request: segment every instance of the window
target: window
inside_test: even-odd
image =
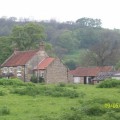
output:
[[[3,74],[4,73],[8,73],[8,69],[9,68],[5,67],[3,68],[2,69]]]
[[[20,73],[18,72],[22,72],[22,67],[20,66],[17,67],[17,72]]]
[[[40,76],[43,77],[44,77],[44,72],[42,70]]]
[[[9,68],[9,73],[13,73],[14,72],[14,68],[12,67]]]
[[[21,73],[17,73],[17,77],[21,77],[22,76]]]

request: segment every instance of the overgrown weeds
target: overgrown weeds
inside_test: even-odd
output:
[[[8,79],[2,78],[4,79],[0,79],[0,85],[4,85],[5,86],[9,85],[18,86],[34,86],[34,84],[29,82],[27,83],[28,82],[24,83],[22,80],[15,78],[17,79]]]
[[[9,115],[10,113],[10,108],[9,110],[8,106],[4,106],[0,107],[0,113],[1,117],[3,115]]]
[[[105,80],[99,84],[98,85],[97,87],[100,88],[111,88],[120,86],[120,80],[112,79],[109,79]]]
[[[6,92],[2,90],[0,90],[0,96],[2,96],[6,95]]]
[[[85,101],[79,106],[74,106],[69,109],[72,111],[68,111],[70,112],[64,114],[62,117],[63,120],[85,120],[89,119],[87,120],[91,119],[90,120],[94,119],[96,120],[101,117],[102,115],[102,118],[105,118],[105,120],[109,120],[107,119],[114,120],[119,120],[120,118],[119,111],[120,113],[120,108],[112,109],[114,108],[106,108],[104,105],[104,104],[109,103],[115,103],[115,101],[110,101],[109,99],[101,98],[96,98],[94,99]],[[113,113],[110,115],[108,114]],[[97,119],[96,118],[97,116]]]
[[[74,98],[79,97],[79,92],[78,94],[75,90],[71,90],[66,88],[56,86],[54,87],[40,86],[29,86],[21,88],[16,88],[11,92],[14,93],[22,95],[28,95],[32,96],[39,95],[49,96],[58,97],[65,97]]]

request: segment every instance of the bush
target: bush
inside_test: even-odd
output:
[[[63,96],[71,98],[75,98],[80,96],[79,95],[74,89],[74,91],[70,90],[66,90],[63,94]]]
[[[4,106],[0,108],[0,115],[6,115],[10,114],[10,109],[6,106]]]
[[[105,113],[106,111],[105,107],[103,107],[103,105],[96,103],[88,105],[87,105],[82,108],[82,110],[86,113],[84,114],[95,116],[99,116]]]
[[[11,92],[16,94],[23,95],[27,95],[34,96],[40,94],[40,89],[38,87],[34,86],[28,86],[24,88],[16,88],[12,91]]]
[[[80,102],[81,105],[79,106],[74,106],[69,109],[72,110],[68,112],[64,114],[63,114],[61,118],[64,120],[100,120],[102,115],[102,118],[106,118],[103,120],[119,120],[120,118],[120,114],[119,116],[120,109],[117,108],[117,109],[110,108],[112,109],[105,108],[104,104],[106,103],[110,103],[110,100],[112,104],[113,103],[116,103],[116,101],[111,101],[111,100],[103,98],[95,98],[91,100],[83,101],[82,103]],[[111,118],[109,114],[110,113],[112,113],[114,114],[111,114]],[[114,109],[114,112],[113,111]]]
[[[35,84],[31,82],[27,82],[23,84],[25,84],[25,86],[35,86]]]
[[[65,97],[74,98],[79,97],[79,94],[74,90],[72,90],[61,87],[55,86],[57,87],[52,88],[51,96],[58,97]]]
[[[79,96],[79,94],[74,90],[75,91],[67,89],[62,87],[58,87],[58,86],[52,88],[44,86],[27,86],[23,88],[14,88],[14,90],[10,92],[17,94],[24,95],[28,95],[32,96],[39,95],[51,96],[56,97],[64,97],[75,98]]]
[[[97,85],[98,88],[109,88],[116,87],[120,86],[120,80],[112,79],[108,79],[104,81]]]
[[[80,84],[67,84],[67,87],[72,87],[73,89],[77,89],[79,85]]]
[[[18,85],[16,86],[20,85],[21,87],[21,85],[24,86],[25,86],[25,83],[22,81],[18,79],[0,79],[0,85],[5,85],[3,86],[8,85]]]
[[[67,85],[65,83],[61,82],[57,85],[60,87],[65,87]]]
[[[1,90],[0,91],[0,96],[2,96],[6,95],[6,92],[5,92]]]
[[[30,80],[31,82],[35,83],[39,82],[38,81],[37,77],[33,75]]]
[[[43,83],[44,82],[44,78],[43,77],[39,77],[39,79],[34,75],[33,75],[30,80],[31,82],[36,83]]]
[[[90,100],[84,101],[83,106],[96,103],[104,105],[106,103],[111,103],[116,101],[112,101],[108,99],[104,98],[95,98]]]
[[[41,83],[45,82],[43,77],[39,77],[39,83]]]

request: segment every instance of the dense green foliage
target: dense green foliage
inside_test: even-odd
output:
[[[25,83],[19,79],[15,78],[17,79],[9,79],[3,78],[1,79],[0,80],[0,85],[9,86],[7,85],[20,86],[25,86],[29,85],[30,86],[34,86],[34,84],[32,83],[27,82],[29,83]]]
[[[12,46],[11,41],[8,37],[0,37],[0,63],[3,63],[5,59],[6,59],[12,54],[13,50]]]
[[[25,24],[24,26],[14,26],[12,31],[11,38],[15,45],[15,47],[19,48],[21,50],[27,50],[32,49],[37,47],[35,46],[38,46],[41,40],[43,40],[45,38],[44,29],[43,27],[36,23],[27,23],[29,24]]]
[[[120,103],[119,92],[119,88],[112,88],[108,89],[104,88],[98,88],[94,85],[67,84],[61,83],[54,85],[37,84],[29,83],[25,83],[16,79],[9,79],[1,79],[0,90],[2,94],[0,96],[0,119],[3,120],[34,120],[119,120],[120,118]],[[114,105],[112,106],[108,106],[109,104]],[[5,93],[3,96],[3,92]],[[12,82],[13,80],[14,84]],[[4,80],[5,82],[2,81]]]
[[[25,85],[24,82],[20,81],[22,80],[16,79],[8,79],[2,78],[4,79],[0,79],[0,85],[21,85],[19,86],[24,85]]]
[[[74,98],[79,96],[79,94],[74,90],[67,89],[63,87],[66,84],[61,83],[58,85],[54,87],[38,86],[34,85],[36,84],[30,83],[25,83],[22,81],[18,79],[0,79],[0,85],[2,85],[6,86],[11,85],[15,87],[15,88],[10,91],[13,93],[23,95],[28,95],[32,96],[39,95],[51,96],[56,97],[67,97]],[[0,91],[0,96],[1,96],[5,95],[4,91]],[[18,86],[23,86],[22,88]]]
[[[16,18],[12,17],[10,18],[0,18],[0,46],[1,50],[0,55],[0,63],[2,64],[5,59],[13,52],[13,49],[17,47],[20,51],[21,50],[35,49],[39,47],[39,42],[43,40],[46,44],[46,49],[50,56],[57,56],[62,59],[64,63],[70,67],[70,69],[74,69],[76,65],[77,66],[80,65],[84,66],[93,65],[91,66],[100,65],[116,65],[116,68],[119,68],[119,64],[120,54],[119,50],[120,40],[120,30],[115,29],[113,30],[101,28],[102,24],[100,19],[85,18],[81,18],[77,20],[75,21],[77,22],[69,21],[62,23],[60,23],[55,20],[46,21],[34,22],[30,22],[29,19],[24,19],[16,22]],[[84,49],[84,53],[83,55],[83,51]]]
[[[107,79],[104,81],[97,85],[99,86],[96,87],[102,88],[106,88],[119,87],[120,85],[120,80],[112,79]]]

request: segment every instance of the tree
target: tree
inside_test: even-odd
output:
[[[87,27],[85,28],[79,28],[76,30],[75,31],[77,40],[79,40],[79,48],[85,48],[89,49],[94,43],[98,42],[101,34],[101,30],[102,31],[104,30],[100,28],[91,28]]]
[[[87,65],[96,65],[100,66],[109,65],[114,65],[119,61],[120,57],[119,58],[120,54],[120,45],[119,47],[120,43],[119,38],[120,38],[120,34],[108,31],[104,31],[101,35],[101,40],[100,40],[89,49],[86,56],[84,61],[87,63],[89,64]]]
[[[62,32],[58,37],[57,45],[61,46],[62,48],[66,49],[67,53],[68,51],[71,52],[75,50],[78,49],[78,45],[79,45],[77,40],[74,35],[72,31],[66,30],[62,31]]]
[[[87,18],[83,17],[85,18],[81,18],[76,21],[77,25],[78,23],[80,27],[101,27],[101,23],[102,24],[100,19]]]
[[[22,26],[18,26],[20,25],[14,26],[14,27],[12,31],[11,38],[15,47],[19,48],[21,50],[27,50],[32,49],[38,47],[38,45],[40,41],[45,39],[45,35],[43,26],[38,25],[40,24],[32,23],[28,23]]]
[[[6,59],[10,56],[13,50],[12,49],[11,42],[9,38],[7,37],[0,37],[0,63],[1,65],[4,61]]]
[[[70,70],[74,70],[76,67],[76,62],[72,60],[68,60],[70,61],[66,61],[65,64],[67,65]]]

